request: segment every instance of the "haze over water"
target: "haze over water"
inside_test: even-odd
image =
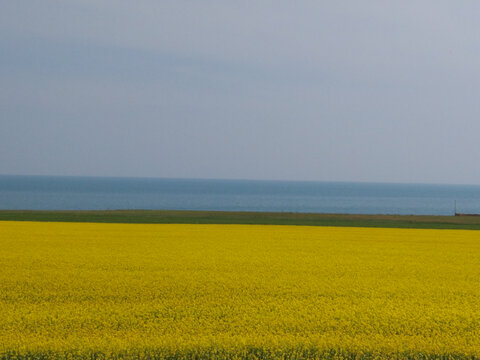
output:
[[[228,211],[314,212],[319,213],[381,214],[453,215],[454,211],[454,201],[457,200],[457,211],[465,213],[480,213],[480,186],[466,185],[392,184],[372,183],[273,181],[178,179],[82,177],[20,176],[5,176],[0,176],[0,209],[66,210],[137,209],[217,210]]]

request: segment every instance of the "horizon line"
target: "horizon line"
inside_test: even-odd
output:
[[[257,182],[272,182],[323,183],[365,184],[416,185],[445,186],[469,186],[478,187],[480,184],[466,183],[446,183],[412,182],[379,181],[367,180],[317,180],[295,179],[263,179],[241,178],[225,178],[181,177],[140,176],[124,176],[102,175],[59,175],[51,174],[47,175],[43,174],[6,174],[0,173],[0,177],[41,177],[45,178],[49,177],[62,178],[80,178],[103,179],[117,179],[170,180],[182,180],[205,181],[234,181]]]

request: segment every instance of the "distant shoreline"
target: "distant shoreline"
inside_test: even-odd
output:
[[[264,212],[199,211],[167,210],[59,210],[55,211],[49,210],[0,210],[0,221],[29,221],[62,222],[120,223],[141,224],[240,224],[326,226],[355,227],[413,228],[434,229],[457,229],[480,230],[480,217],[475,215],[459,216],[399,215],[332,214],[318,213]]]

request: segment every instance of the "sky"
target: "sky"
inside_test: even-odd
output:
[[[297,180],[480,184],[478,160],[480,152],[480,27],[478,20],[480,1],[414,1],[273,1],[85,0],[25,0],[2,2],[0,15],[0,174],[12,174]]]

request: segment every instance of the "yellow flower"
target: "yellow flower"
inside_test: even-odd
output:
[[[438,356],[461,358],[480,356],[480,232],[463,230],[380,229],[291,226],[230,225],[158,225],[0,222],[0,359],[24,356],[66,358],[161,358],[296,359],[309,358],[348,359],[431,358]]]

